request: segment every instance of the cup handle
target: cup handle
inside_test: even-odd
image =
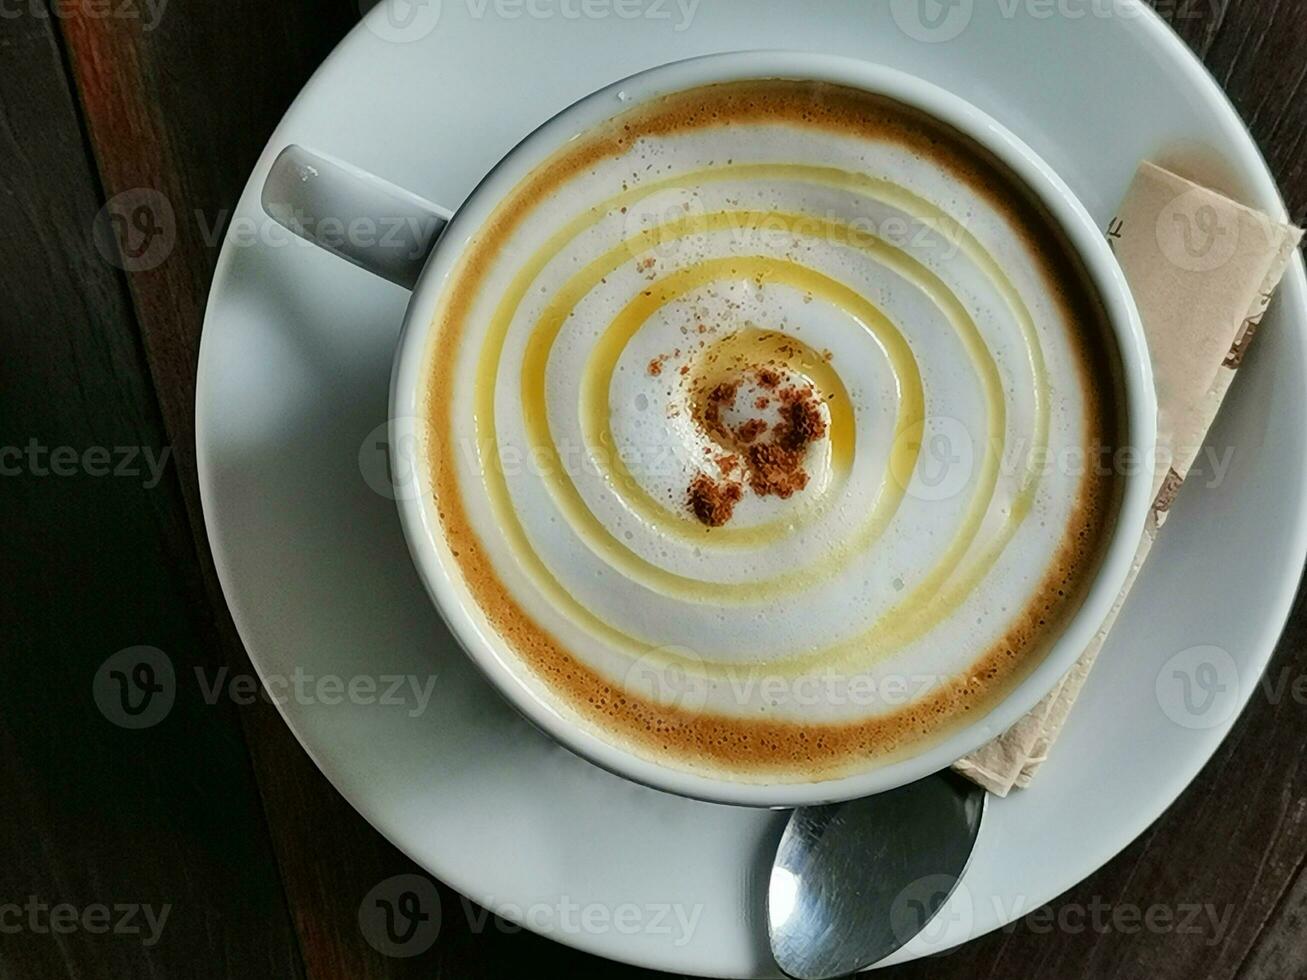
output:
[[[288,230],[361,268],[410,290],[414,287],[432,249],[451,216],[452,212],[364,171],[292,144],[283,149],[272,165],[262,189],[261,201],[266,214]]]

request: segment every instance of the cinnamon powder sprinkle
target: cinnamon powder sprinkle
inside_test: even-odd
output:
[[[828,426],[821,410],[819,397],[811,385],[782,385],[783,375],[773,367],[762,365],[750,371],[759,386],[771,392],[752,399],[753,408],[761,411],[779,402],[779,419],[772,427],[764,417],[748,418],[731,431],[721,419],[721,409],[735,405],[740,382],[721,382],[704,395],[701,422],[708,434],[726,447],[733,446],[735,450],[712,457],[723,479],[716,480],[703,471],[696,474],[687,490],[687,503],[698,520],[712,528],[728,523],[746,487],[758,496],[777,496],[785,500],[804,489],[810,478],[804,466],[809,445],[825,436]],[[758,441],[771,429],[767,442]]]
[[[808,475],[802,467],[803,455],[801,450],[789,449],[775,443],[752,445],[748,452],[748,460],[751,473],[750,486],[759,496],[774,495],[786,499],[806,486]]]
[[[725,425],[720,418],[720,411],[723,406],[729,407],[733,406],[738,388],[738,383],[720,383],[708,393],[702,417],[703,423],[708,432],[722,438],[729,437],[729,433]]]
[[[781,399],[784,404],[781,410],[781,422],[775,427],[775,442],[786,449],[800,450],[826,434],[826,423],[817,407],[817,402],[811,389],[802,390],[788,388],[781,392]]]
[[[735,505],[742,497],[742,488],[740,484],[732,482],[719,482],[702,472],[695,476],[688,489],[688,503],[696,518],[708,527],[720,527],[730,520]]]
[[[709,393],[708,398],[709,402],[720,405],[730,406],[734,404],[735,399],[738,388],[738,383],[734,382],[724,382],[719,384]]]
[[[746,444],[752,443],[757,437],[767,430],[768,425],[763,419],[753,418],[740,425],[736,430],[735,435],[740,442]]]

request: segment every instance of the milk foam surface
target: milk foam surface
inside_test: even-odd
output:
[[[684,93],[583,140],[523,183],[465,254],[458,293],[439,311],[430,396],[433,468],[452,556],[489,620],[521,655],[538,689],[602,736],[667,764],[739,779],[808,779],[865,768],[934,736],[1001,693],[1042,655],[1093,573],[1115,483],[1097,467],[1117,434],[1109,379],[1092,365],[1106,339],[1099,309],[1066,281],[1075,262],[1036,209],[1011,204],[1019,188],[992,185],[1005,175],[937,137],[919,117],[869,96],[800,83],[769,82]],[[694,416],[695,383],[732,367],[713,353],[733,345],[746,398],[766,397],[746,369],[753,340],[803,352],[778,364],[787,383],[814,387],[830,434],[808,448],[806,487],[787,498],[744,491],[728,524],[707,529],[689,511],[685,488],[730,449]]]

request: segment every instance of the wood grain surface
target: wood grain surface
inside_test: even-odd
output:
[[[392,875],[422,872],[379,836],[325,781],[269,705],[211,704],[205,689],[219,670],[254,676],[216,582],[202,523],[195,470],[193,403],[202,315],[225,220],[273,127],[315,67],[360,16],[356,2],[172,0],[156,23],[145,0],[126,5],[138,16],[103,16],[97,3],[5,2],[0,8],[0,445],[20,448],[20,474],[0,477],[6,529],[0,584],[5,639],[0,673],[0,978],[127,977],[486,978],[537,973],[630,978],[656,975],[587,956],[485,917],[442,885],[440,938],[420,957],[385,957],[364,940],[357,918],[364,895]],[[1307,708],[1275,687],[1307,675],[1307,611],[1301,596],[1262,688],[1216,756],[1172,808],[1114,861],[1045,908],[947,955],[887,971],[890,978],[1132,978],[1254,980],[1307,977]],[[1307,0],[1156,0],[1155,6],[1212,70],[1254,132],[1299,223],[1307,214]],[[175,674],[175,702],[162,723],[136,732],[114,723],[102,673],[111,654],[140,644],[164,649]],[[47,909],[65,903],[82,916],[96,906],[137,906],[138,931],[59,930]],[[84,454],[90,447],[135,448],[137,477],[97,477]],[[186,201],[192,213],[171,216],[174,245],[164,262],[152,263],[148,244],[169,217],[162,201]],[[67,477],[52,472],[61,446],[86,460]],[[1170,928],[1140,927],[1154,907],[1170,910]],[[20,905],[23,929],[6,929],[5,903]],[[169,909],[154,943],[144,906],[157,917]]]
[[[216,667],[208,599],[200,577],[179,478],[124,278],[98,251],[89,235],[104,194],[91,161],[60,44],[49,18],[0,18],[0,228],[1,444],[25,450],[21,462],[9,453],[2,483],[5,530],[0,576],[5,643],[0,668],[1,903],[22,905],[29,927],[21,934],[0,933],[0,962],[7,977],[184,975],[198,959],[225,975],[288,976],[298,971],[299,945],[287,912],[267,823],[235,710],[206,704],[193,688],[181,689],[166,720],[138,732],[113,725],[93,697],[93,680],[102,662],[117,650],[141,644],[166,649],[179,676]],[[129,932],[58,931],[36,904],[110,905],[135,903],[171,909],[158,942]],[[93,446],[108,458],[79,460]]]

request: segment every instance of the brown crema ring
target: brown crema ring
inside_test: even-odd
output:
[[[1081,604],[1101,560],[1120,501],[1120,477],[1097,467],[1087,467],[1063,537],[1029,605],[1017,615],[1001,639],[979,655],[966,672],[892,713],[846,723],[730,716],[669,706],[623,689],[580,660],[521,608],[499,577],[464,508],[454,453],[431,459],[436,510],[463,581],[489,621],[516,654],[588,726],[642,756],[684,770],[748,781],[808,781],[840,776],[917,752],[1000,700],[1039,664]],[[597,161],[625,153],[636,139],[710,127],[780,123],[896,143],[949,173],[1004,215],[1040,268],[1047,291],[1077,332],[1072,339],[1084,402],[1084,445],[1113,449],[1122,443],[1126,417],[1121,402],[1119,353],[1103,305],[1068,237],[1024,183],[992,153],[934,118],[888,98],[830,83],[773,79],[713,85],[668,96],[629,111],[565,147],[525,178],[503,201],[465,249],[435,316],[427,408],[432,446],[456,445],[450,425],[454,373],[468,315],[497,252],[527,214],[557,187]]]

